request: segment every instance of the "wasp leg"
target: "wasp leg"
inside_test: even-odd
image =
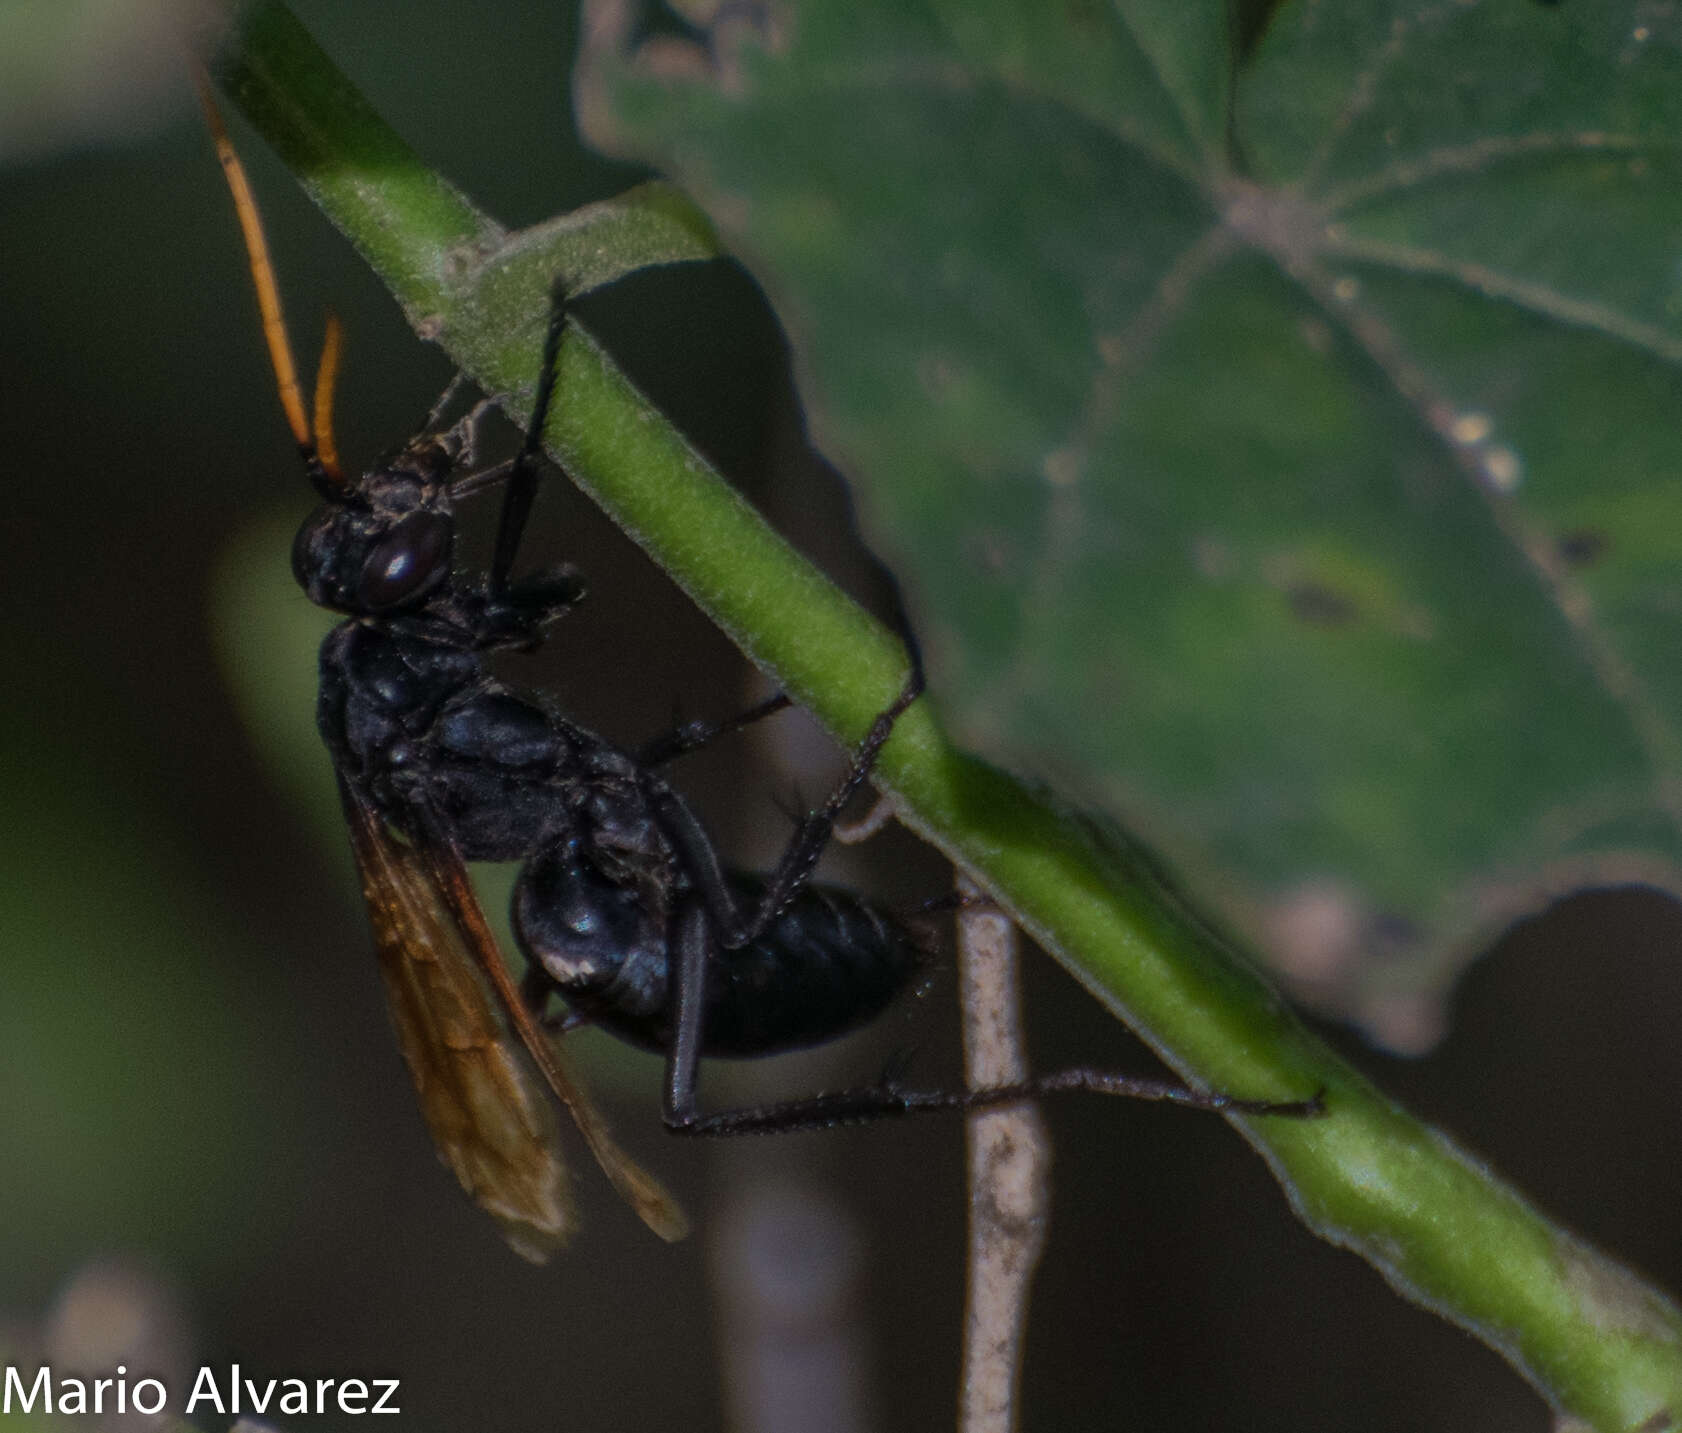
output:
[[[537,389],[530,420],[521,447],[508,474],[489,578],[489,589],[493,598],[504,597],[509,590],[509,580],[536,491],[539,467],[543,460],[543,436],[555,391],[560,342],[566,319],[566,290],[558,279],[551,290],[551,304]]]
[[[801,823],[770,876],[756,908],[730,932],[723,943],[731,949],[758,939],[809,879],[845,807],[870,776],[880,751],[890,736],[897,720],[923,693],[926,683],[920,648],[907,626],[903,634],[911,666],[899,696],[876,719],[855,753],[850,768],[821,807],[809,813]]]
[[[1310,1118],[1325,1114],[1324,1090],[1305,1100],[1268,1101],[1195,1090],[1176,1083],[1078,1067],[1003,1085],[956,1091],[913,1090],[904,1086],[892,1071],[876,1083],[808,1097],[704,1114],[698,1108],[698,1081],[705,970],[713,934],[706,909],[697,903],[678,918],[674,1033],[668,1061],[662,1113],[667,1127],[679,1134],[716,1137],[811,1130],[937,1111],[972,1111],[1034,1099],[1050,1094],[1076,1091],[1178,1105],[1187,1108],[1239,1115]]]
[[[734,734],[763,719],[791,706],[791,700],[785,693],[778,693],[733,718],[720,722],[693,721],[679,724],[670,732],[645,745],[636,755],[637,764],[647,767],[657,767],[704,746],[719,738]]]

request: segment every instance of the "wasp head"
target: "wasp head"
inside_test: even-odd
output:
[[[326,500],[305,520],[294,541],[292,557],[294,576],[314,604],[354,616],[372,616],[416,610],[450,581],[456,524],[447,480],[456,456],[447,443],[427,434],[352,484],[326,491]]]

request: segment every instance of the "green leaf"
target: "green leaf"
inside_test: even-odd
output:
[[[875,540],[911,588],[947,715],[961,739],[1128,819],[1308,997],[1401,1048],[1429,1044],[1451,975],[1501,925],[1566,887],[1636,878],[1678,888],[1682,615],[1674,584],[1682,549],[1682,262],[1682,59],[1676,22],[1640,5],[1281,4],[1253,54],[1239,54],[1225,4],[863,0],[844,6],[775,6],[764,34],[730,8],[707,54],[668,36],[632,46],[601,4],[583,117],[597,143],[660,167],[703,203],[791,324],[821,445],[846,464]]]

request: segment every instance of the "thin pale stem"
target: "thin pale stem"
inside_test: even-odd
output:
[[[1027,1103],[972,1112],[967,1119],[969,1226],[966,1314],[959,1433],[1010,1433],[1018,1424],[1018,1389],[1032,1280],[1045,1244],[1049,1206],[1050,1142],[1038,1106]],[[982,897],[974,883],[960,875],[958,889],[964,903],[957,920],[966,1081],[970,1089],[1018,1083],[1029,1075],[1023,1048],[1017,931],[1008,914]]]

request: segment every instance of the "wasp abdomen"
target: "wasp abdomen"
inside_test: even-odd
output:
[[[717,944],[710,950],[706,969],[700,1049],[708,1056],[752,1056],[778,1053],[824,1042],[871,1020],[912,982],[922,954],[907,932],[866,902],[837,888],[809,886],[801,890],[755,940],[732,950]],[[577,1014],[640,1046],[657,1051],[669,1050],[672,1035],[671,972],[673,936],[682,907],[703,897],[686,883],[649,900],[659,883],[630,870],[609,875],[582,850],[557,846],[537,856],[521,875],[513,899],[513,922],[519,943],[543,968]],[[742,904],[750,909],[763,885],[750,877],[731,875],[728,882]]]

